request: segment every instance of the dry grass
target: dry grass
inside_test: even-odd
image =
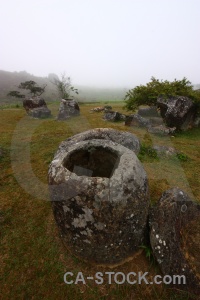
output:
[[[148,299],[152,300],[169,299],[196,299],[182,292],[172,290],[163,285],[130,285],[126,284],[120,285],[106,283],[98,285],[91,281],[87,281],[87,285],[79,284],[66,285],[63,280],[64,273],[70,271],[76,274],[80,271],[87,277],[98,272],[110,271],[105,267],[92,265],[80,261],[66,250],[62,244],[54,221],[50,204],[48,200],[47,179],[48,166],[60,142],[72,135],[92,128],[103,127],[109,127],[121,130],[128,130],[122,123],[109,123],[101,120],[101,113],[89,113],[90,109],[96,106],[96,104],[81,105],[81,116],[65,122],[55,121],[58,104],[50,104],[54,118],[47,120],[37,120],[26,117],[24,110],[20,109],[0,110],[0,147],[4,148],[4,153],[0,160],[0,200],[1,252],[0,257],[1,271],[1,299],[114,299]],[[200,130],[193,130],[186,134],[179,135],[174,138],[151,137],[144,129],[128,129],[129,131],[135,133],[143,142],[151,144],[166,144],[173,145],[179,150],[188,155],[190,159],[186,162],[182,162],[176,159],[151,160],[146,157],[143,161],[144,167],[148,173],[152,203],[157,201],[165,189],[177,185],[192,195],[200,202],[200,186],[199,182],[200,166]],[[144,251],[130,261],[111,270],[115,272],[149,272],[150,277],[160,273],[156,263],[149,262]],[[121,103],[113,103],[114,110],[123,111]]]

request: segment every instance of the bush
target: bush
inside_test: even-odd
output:
[[[145,85],[136,86],[134,89],[129,90],[125,96],[125,109],[132,111],[136,109],[141,105],[147,105],[151,106],[156,105],[157,101],[157,97],[161,95],[168,97],[169,96],[186,96],[190,98],[199,108],[200,106],[200,94],[199,90],[195,91],[192,86],[190,81],[185,77],[181,80],[175,80],[171,82],[167,81],[160,81],[156,78],[152,77],[150,82]]]

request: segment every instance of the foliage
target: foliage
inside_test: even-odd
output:
[[[180,153],[176,153],[178,154],[176,155],[179,160],[184,162],[189,160],[189,159],[188,155],[181,152],[178,152]]]
[[[143,143],[141,146],[140,151],[138,155],[138,157],[141,161],[145,160],[145,158],[153,159],[157,160],[158,158],[158,156],[156,150],[154,149],[150,146],[148,146]]]
[[[20,83],[21,84],[17,87],[20,89],[30,90],[28,91],[34,96],[39,96],[43,93],[44,93],[46,86],[45,84],[43,87],[37,86],[36,82],[31,80],[29,81],[27,81]]]
[[[152,249],[150,245],[141,245],[140,248],[144,249],[146,258],[150,261],[153,261],[153,254]]]
[[[169,96],[186,96],[190,98],[193,102],[200,106],[200,93],[197,89],[196,92],[190,82],[185,76],[182,80],[175,80],[171,82],[167,80],[163,81],[152,77],[150,82],[145,85],[136,86],[135,88],[128,91],[125,96],[125,103],[126,101],[125,108],[128,110],[134,111],[136,109],[141,105],[150,105],[148,106],[156,105],[158,95]]]
[[[78,94],[78,89],[76,89],[71,85],[71,81],[70,77],[66,77],[65,74],[62,74],[61,77],[61,79],[54,78],[52,83],[54,83],[56,85],[59,95],[62,99],[66,99],[66,100],[70,98],[70,97],[74,97],[71,94],[71,92],[76,92],[74,93]]]
[[[17,98],[24,98],[25,96],[19,93],[21,92],[18,91],[11,91],[6,95],[9,96]]]
[[[42,86],[44,87],[37,86],[36,82],[31,80],[29,81],[21,82],[19,86],[17,87],[20,89],[28,90],[33,96],[40,96],[45,91],[46,85]],[[23,98],[26,96],[24,95],[19,93],[21,92],[17,91],[11,91],[6,95],[9,96],[19,98]]]

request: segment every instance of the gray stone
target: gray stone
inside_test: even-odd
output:
[[[176,127],[170,128],[171,127],[167,127],[163,125],[158,125],[160,126],[149,126],[148,128],[148,132],[151,133],[161,135],[167,135],[174,134],[176,130]]]
[[[128,116],[125,121],[125,125],[128,126],[144,127],[148,127],[151,126],[151,123],[148,119],[144,118],[137,114],[133,114],[129,116]]]
[[[114,141],[112,142],[118,143],[127,148],[133,151],[137,154],[139,153],[140,149],[140,142],[138,138],[133,134],[125,131],[120,131],[110,128],[95,128],[75,135],[62,142],[59,147],[59,151],[63,149],[65,149],[70,145],[72,145],[81,141],[83,141],[95,139],[100,139]]]
[[[143,117],[160,117],[160,114],[159,114],[156,106],[152,106],[152,107],[139,108],[138,110],[138,114]]]
[[[35,97],[27,98],[23,100],[23,106],[25,109],[28,115],[35,118],[47,118],[51,116],[51,112],[48,108],[44,99],[38,96]]]
[[[134,152],[126,148],[119,144],[106,140],[97,140],[93,139],[79,142],[75,144],[65,144],[65,148],[60,147],[51,164],[49,170],[49,182],[50,192],[53,210],[56,222],[60,230],[63,241],[67,248],[75,255],[85,260],[96,263],[111,264],[118,263],[138,251],[145,238],[149,204],[149,200],[147,176],[140,162]]]
[[[45,100],[41,97],[37,96],[35,97],[27,98],[23,100],[23,106],[25,109],[28,115],[29,114],[31,113],[29,112],[36,108],[44,107],[47,108],[47,106]]]
[[[126,115],[122,114],[118,112],[107,110],[109,111],[105,111],[105,113],[103,117],[104,120],[109,121],[124,121],[126,119]]]
[[[163,119],[160,117],[151,117],[147,119],[149,120],[152,127],[155,126],[164,125]]]
[[[47,107],[43,106],[44,107],[40,107],[29,110],[29,115],[34,118],[47,118],[51,116],[51,112]]]
[[[150,240],[153,253],[162,271],[163,275],[184,275],[186,279],[186,284],[177,285],[178,288],[185,289],[192,292],[200,293],[200,259],[199,255],[200,249],[200,236],[199,232],[200,228],[200,205],[191,200],[187,194],[178,188],[173,188],[163,193],[161,198],[155,206],[151,209],[149,218],[150,228]]]
[[[163,155],[165,156],[169,156],[176,155],[178,153],[176,149],[172,147],[166,146],[153,145],[155,146],[151,147],[157,152],[158,156],[162,157]]]
[[[187,97],[181,96],[176,96],[172,97],[172,96],[167,98],[163,96],[159,96],[157,100],[157,106],[159,107],[161,115],[165,122],[167,126],[172,127],[176,127],[176,129],[181,130],[185,130],[191,127],[194,121],[194,120],[196,113],[196,108],[192,101],[192,100]]]
[[[59,120],[65,120],[69,118],[70,117],[75,116],[79,116],[80,114],[80,109],[78,104],[75,100],[71,99],[65,100],[66,99],[62,99],[60,103],[59,112],[57,118]]]

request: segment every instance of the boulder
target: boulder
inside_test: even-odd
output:
[[[31,109],[32,110],[36,108],[43,107],[47,107],[46,103],[44,99],[38,96],[35,97],[27,98],[23,100],[23,106],[25,109],[27,113],[28,115]]]
[[[59,152],[69,146],[80,142],[81,141],[83,141],[97,139],[109,140],[120,144],[125,147],[138,154],[140,150],[140,142],[138,138],[133,134],[125,131],[120,131],[110,128],[95,128],[75,135],[69,138],[65,141],[64,141],[60,144],[58,152]]]
[[[191,127],[194,121],[196,113],[196,109],[194,104],[193,104],[192,100],[187,97],[181,96],[173,96],[169,97],[159,96],[157,100],[157,105],[160,110],[161,115],[164,121],[168,127],[176,127],[176,129],[181,130],[185,130]]]
[[[149,205],[149,200],[147,176],[142,165],[133,151],[117,143],[107,140],[92,139],[72,144],[70,142],[59,148],[49,168],[49,184],[52,206],[55,219],[61,234],[61,238],[68,249],[76,256],[85,260],[99,264],[115,264],[119,263],[138,252],[145,239],[147,220]]]
[[[183,191],[178,188],[172,188],[172,189],[165,191],[156,205],[151,209],[149,218],[150,230],[150,241],[153,252],[163,274],[172,276],[177,275],[184,275],[186,280],[186,284],[177,285],[177,287],[186,290],[200,294],[200,233],[200,205],[191,200],[189,196]]]
[[[51,112],[48,108],[44,99],[38,96],[30,98],[23,99],[23,106],[25,109],[28,115],[35,118],[47,118],[51,116]]]
[[[144,127],[148,127],[151,126],[151,122],[147,119],[144,118],[137,114],[133,114],[129,116],[128,116],[125,121],[125,125],[128,126]]]
[[[155,126],[164,125],[163,119],[160,117],[149,117],[148,119],[151,125],[151,126]]]
[[[29,110],[29,115],[34,118],[47,118],[51,116],[51,112],[47,107],[43,106],[41,107],[40,107]]]
[[[126,119],[126,115],[122,114],[118,112],[107,110],[106,112],[104,109],[105,113],[103,117],[104,120],[109,121],[124,121]]]
[[[72,116],[76,116],[80,115],[80,109],[78,104],[75,100],[71,99],[65,100],[66,99],[62,99],[60,103],[59,112],[57,118],[59,120],[65,120]]]
[[[170,128],[171,127],[167,127],[163,125],[158,125],[160,126],[149,126],[148,128],[148,132],[151,133],[161,135],[170,135],[175,133],[176,129],[176,127]]]
[[[157,108],[156,106],[152,106],[152,107],[139,108],[137,113],[139,113],[137,114],[143,117],[158,117],[161,115],[158,112]]]
[[[154,145],[152,148],[156,151],[159,157],[166,156],[172,156],[177,154],[178,152],[175,148],[167,146],[164,146]]]

